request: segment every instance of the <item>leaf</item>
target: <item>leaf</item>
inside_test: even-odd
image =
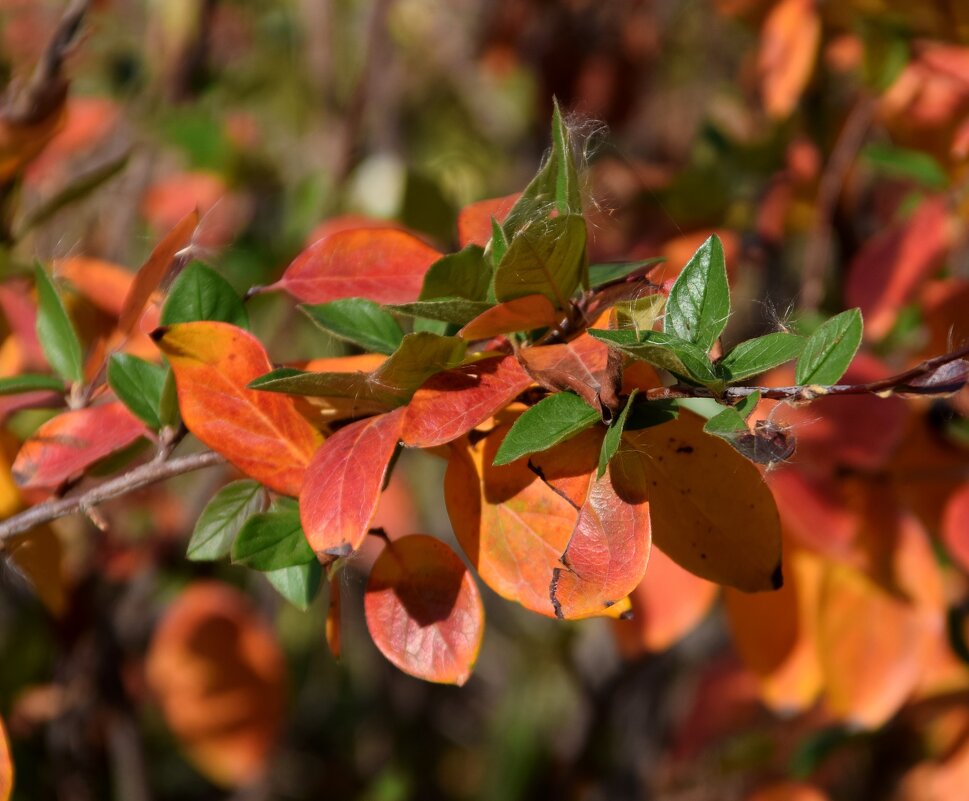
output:
[[[745,419],[738,410],[732,407],[728,407],[719,412],[708,420],[704,426],[704,432],[711,435],[721,437],[731,442],[737,433],[748,433],[749,429]]]
[[[273,571],[314,562],[315,556],[304,535],[300,520],[299,510],[285,507],[275,507],[270,511],[253,514],[242,526],[231,547],[231,557],[233,563],[261,571]]]
[[[675,336],[655,331],[618,331],[590,329],[588,333],[595,338],[604,342],[610,346],[641,360],[698,384],[708,386],[718,386],[722,384],[705,352],[690,343]]]
[[[546,221],[537,222],[521,231],[512,239],[507,251],[496,267],[494,285],[496,300],[505,301],[535,294],[543,294],[559,309],[567,308],[569,299],[581,282],[585,258],[587,233],[584,218],[575,214],[566,214]]]
[[[217,560],[229,555],[235,537],[249,518],[264,508],[265,498],[262,486],[254,480],[242,480],[228,484],[212,497],[197,520],[193,533],[187,547],[187,558],[192,561],[206,561]]]
[[[120,313],[118,327],[124,333],[130,333],[140,318],[148,300],[161,283],[179,252],[190,244],[198,226],[200,218],[199,210],[195,209],[180,219],[169,233],[165,235],[152,251],[147,260],[139,270],[129,290]]]
[[[392,315],[382,309],[378,304],[363,298],[348,298],[328,303],[308,306],[300,306],[300,310],[319,327],[336,337],[369,351],[391,355],[400,345],[404,335],[399,325]]]
[[[491,304],[483,301],[473,301],[458,297],[444,297],[432,300],[425,300],[402,304],[398,304],[388,307],[391,311],[411,316],[458,325],[463,325],[474,319],[479,315],[491,308]]]
[[[251,382],[250,388],[270,392],[278,392],[315,397],[335,397],[378,402],[390,408],[405,403],[429,377],[460,364],[466,349],[466,342],[456,337],[444,337],[426,332],[407,334],[396,352],[370,372],[329,372],[313,373],[284,368],[266,374]]]
[[[265,774],[285,715],[287,670],[284,656],[273,633],[242,593],[226,585],[209,580],[189,585],[167,609],[153,635],[146,658],[146,684],[159,705],[166,722],[188,758],[207,779],[225,787],[250,785]]]
[[[399,410],[358,421],[342,428],[332,435],[317,452],[308,469],[306,482],[300,495],[300,515],[306,539],[314,552],[323,560],[347,555],[360,547],[371,525],[390,464],[399,441],[403,410]]]
[[[516,421],[503,440],[494,460],[496,466],[506,465],[528,454],[545,450],[565,441],[600,421],[600,414],[572,392],[558,392],[547,397],[525,411]]]
[[[634,404],[638,389],[634,389],[627,399],[626,403],[618,417],[609,427],[605,435],[600,453],[597,475],[597,479],[602,477],[605,473],[608,465],[620,446],[622,434],[625,428],[629,413]]]
[[[501,303],[482,310],[459,331],[458,335],[467,340],[483,340],[502,334],[518,331],[526,331],[551,326],[558,322],[561,315],[544,295],[528,295]]]
[[[495,267],[499,264],[507,252],[510,243],[507,235],[503,227],[499,224],[497,220],[492,219],[492,235],[488,247],[490,252],[491,262]],[[489,300],[494,300],[493,285],[489,290]]]
[[[405,673],[433,682],[463,685],[469,678],[479,652],[484,629],[484,611],[477,585],[462,561],[447,545],[429,536],[416,534],[387,543],[371,569],[364,598],[365,613],[368,629],[377,647],[385,657]]]
[[[717,235],[712,235],[703,243],[680,273],[670,290],[664,321],[664,332],[695,345],[706,355],[725,328],[730,312],[730,297],[722,242]]]
[[[46,358],[55,371],[66,381],[80,383],[85,375],[81,347],[75,329],[68,316],[62,301],[53,283],[43,268],[38,263],[35,267],[35,281],[38,297],[38,310],[36,322],[36,334]]]
[[[9,801],[13,789],[15,772],[9,743],[6,731],[4,727],[2,719],[0,719],[0,801]]]
[[[862,317],[859,309],[852,309],[841,313],[823,323],[807,340],[796,366],[795,380],[798,385],[831,385],[836,383],[846,371],[859,347],[862,337]]]
[[[152,429],[158,430],[162,426],[160,414],[161,402],[168,371],[164,367],[151,363],[132,355],[123,353],[114,353],[108,361],[107,380],[110,387],[127,408]]]
[[[806,783],[785,781],[773,783],[759,789],[747,797],[745,801],[830,801],[829,796],[816,787]]]
[[[630,502],[649,500],[655,544],[684,568],[701,577],[749,592],[776,589],[782,585],[780,524],[774,501],[757,468],[719,439],[704,434],[702,417],[683,409],[676,420],[662,425],[624,433],[621,447],[611,463],[610,470],[617,494]]]
[[[162,311],[161,325],[200,321],[219,321],[229,323],[245,329],[249,328],[249,316],[244,304],[230,284],[221,275],[200,262],[191,262],[179,275],[172,286]]]
[[[566,343],[527,347],[519,350],[518,356],[526,370],[538,384],[552,391],[570,390],[580,396],[585,402],[605,415],[610,412],[602,412],[605,401],[610,400],[618,404],[616,375],[611,373],[609,367],[609,349],[602,342],[584,334]]]
[[[631,262],[621,262],[590,265],[589,270],[589,280],[592,288],[598,288],[608,283],[616,281],[640,270],[666,261],[662,256]]]
[[[264,575],[277,591],[289,602],[302,611],[307,611],[318,594],[322,584],[323,570],[319,562],[314,560],[308,563],[296,565],[276,570],[266,571]]]
[[[492,235],[492,219],[496,219],[499,224],[504,221],[520,196],[519,192],[503,197],[478,201],[470,204],[462,208],[458,215],[457,224],[459,241],[462,247],[466,249],[470,245],[477,245],[483,248],[487,245]]]
[[[8,541],[5,549],[9,559],[9,563],[29,584],[34,593],[54,617],[62,617],[67,606],[67,583],[64,567],[64,549],[58,536],[50,526],[43,525]]]
[[[896,178],[910,179],[918,182],[930,189],[943,190],[949,185],[949,178],[940,163],[931,155],[922,151],[904,148],[885,143],[874,142],[865,146],[860,156],[875,173]]]
[[[428,301],[436,299],[457,297],[473,301],[487,301],[489,287],[491,283],[493,271],[485,257],[482,249],[490,232],[490,219],[485,240],[479,244],[466,244],[461,251],[443,256],[429,267],[424,277],[419,300]]]
[[[380,304],[405,303],[419,299],[426,272],[442,255],[411,234],[393,228],[344,230],[333,233],[315,242],[294,259],[280,280],[270,289],[282,289],[304,303],[316,304],[354,297],[363,297]]]
[[[21,448],[11,468],[15,479],[22,488],[53,488],[82,473],[89,467],[100,460],[127,447],[148,433],[144,424],[130,413],[121,402],[113,402],[62,413],[40,426]]]
[[[942,524],[942,539],[949,553],[964,572],[969,573],[969,482],[951,494],[946,504]]]
[[[900,309],[941,265],[950,244],[949,202],[944,194],[925,198],[910,218],[875,235],[860,250],[850,264],[844,287],[846,305],[859,307],[864,317],[867,339],[877,341],[887,335],[894,324]]]
[[[796,106],[812,74],[821,38],[822,28],[821,20],[814,0],[780,0],[771,9],[764,22],[757,66],[761,84],[761,93],[767,114],[776,119],[783,119],[789,116]]]
[[[488,358],[437,374],[429,379],[413,396],[405,411],[401,432],[402,442],[409,447],[431,448],[451,441],[473,429],[509,404],[533,382],[513,355]]]
[[[640,499],[630,502],[618,495],[610,477],[606,476],[593,482],[578,515],[577,521],[562,559],[564,567],[554,570],[550,590],[550,598],[558,618],[574,619],[602,613],[631,593],[641,581],[646,570],[651,544],[649,504]]]
[[[64,391],[64,384],[62,380],[53,376],[30,374],[23,374],[7,377],[0,377],[0,396],[10,395],[40,391],[52,391],[60,393]]]
[[[797,358],[805,347],[805,339],[791,333],[777,332],[748,340],[737,345],[718,362],[717,366],[728,383],[736,383],[762,373],[779,365]]]
[[[181,414],[187,428],[205,444],[222,455],[245,474],[284,495],[297,496],[302,486],[305,470],[322,439],[320,433],[298,412],[292,399],[250,390],[247,385],[272,367],[260,342],[248,332],[226,323],[207,321],[182,323],[156,330],[152,336],[170,361],[175,377]]]

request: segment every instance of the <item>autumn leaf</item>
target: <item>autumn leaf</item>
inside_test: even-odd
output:
[[[519,350],[519,357],[524,367],[536,382],[553,391],[570,390],[576,393],[592,408],[600,409],[613,377],[608,375],[609,347],[586,333],[568,343],[528,347]]]
[[[406,303],[417,300],[420,295],[424,276],[430,266],[441,257],[440,253],[409,233],[392,228],[339,231],[315,242],[294,259],[278,282],[269,289],[283,289],[304,303],[318,304],[351,297],[363,297],[380,304]]]
[[[829,796],[815,786],[806,783],[796,782],[780,782],[762,787],[747,797],[745,801],[829,801]]]
[[[34,529],[28,533],[14,538],[7,544],[6,548],[11,564],[27,581],[40,600],[52,615],[59,617],[65,612],[67,601],[67,590],[63,566],[64,551],[60,539],[53,529],[46,525]]]
[[[958,491],[953,493],[946,504],[942,526],[942,538],[950,554],[964,571],[969,572],[969,483],[965,483]]]
[[[265,772],[268,758],[282,724],[285,699],[286,668],[283,654],[271,629],[261,621],[246,597],[227,585],[208,581],[194,583],[181,593],[164,614],[148,649],[146,671],[148,686],[158,702],[166,720],[188,758],[210,780],[226,787],[251,783]]]
[[[632,502],[649,500],[654,543],[682,567],[704,578],[749,592],[776,589],[782,585],[780,525],[775,503],[757,468],[722,440],[704,433],[702,417],[683,409],[676,420],[653,427],[624,433],[622,445],[609,466],[618,495]]]
[[[758,68],[761,84],[761,92],[765,109],[770,116],[779,119],[787,117],[795,108],[812,74],[821,38],[821,20],[814,0],[782,0],[775,4],[765,20],[761,35],[761,43],[758,58]]]
[[[303,484],[304,472],[322,440],[321,434],[297,411],[293,400],[285,396],[251,390],[246,387],[254,379],[270,370],[271,365],[262,344],[249,333],[229,324],[209,321],[178,324],[156,330],[152,336],[168,358],[175,375],[181,414],[187,428],[206,445],[224,456],[241,471],[276,491],[297,497]]]
[[[12,792],[14,781],[14,766],[6,731],[1,718],[0,720],[0,801],[8,801]]]
[[[11,468],[15,479],[22,488],[56,487],[65,481],[82,473],[94,463],[130,445],[140,438],[151,436],[144,423],[131,414],[122,403],[112,402],[62,413],[42,425],[22,446]]]
[[[459,213],[457,223],[459,241],[462,248],[470,244],[476,244],[482,247],[486,246],[492,235],[492,219],[496,220],[499,224],[503,223],[508,214],[520,196],[519,192],[502,197],[478,201],[465,206]]]
[[[794,466],[783,466],[767,473],[765,477],[775,499],[785,533],[792,537],[800,544],[831,557],[844,557],[855,539],[858,529],[858,519],[849,506],[844,485],[823,474],[817,475]]]
[[[533,382],[514,356],[501,356],[486,359],[441,373],[429,379],[413,396],[405,411],[400,439],[409,447],[429,448],[449,442],[466,433],[506,406]]]
[[[404,672],[423,679],[440,683],[463,685],[470,676],[480,648],[484,627],[484,609],[475,581],[461,560],[447,545],[432,537],[416,534],[387,543],[371,570],[364,599],[367,626],[376,645],[383,655]]]
[[[466,324],[457,334],[463,338],[470,340],[481,340],[516,331],[524,331],[551,326],[557,322],[560,315],[545,295],[537,294],[514,299],[499,304],[485,311]]]
[[[358,549],[366,536],[377,507],[387,470],[399,441],[403,409],[355,422],[340,429],[321,446],[307,468],[306,477],[300,496],[300,517],[308,543],[321,559],[330,560]]]

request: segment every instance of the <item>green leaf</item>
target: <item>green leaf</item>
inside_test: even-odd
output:
[[[589,280],[592,287],[597,288],[610,282],[615,281],[643,268],[666,261],[664,257],[655,257],[639,261],[596,264],[589,267]]]
[[[375,302],[362,298],[348,298],[317,305],[300,305],[300,310],[320,328],[338,338],[370,351],[389,355],[398,348],[403,338],[403,331],[395,318]]]
[[[492,216],[492,236],[489,245],[491,263],[495,266],[497,266],[506,253],[510,243],[507,235],[503,227]],[[492,297],[486,296],[486,299],[492,300]],[[489,283],[489,294],[490,296],[490,281]]]
[[[949,177],[937,160],[927,153],[920,151],[897,147],[884,143],[874,143],[866,147],[862,152],[863,160],[877,173],[893,177],[912,179],[932,189],[944,189],[949,183]]]
[[[527,454],[543,451],[568,439],[593,425],[600,420],[600,414],[578,396],[570,392],[559,392],[545,398],[527,410],[516,420],[499,447],[494,460],[495,465],[505,465]]]
[[[567,307],[569,299],[581,282],[586,257],[585,253],[587,232],[584,219],[580,215],[570,214],[543,221],[539,221],[523,230],[513,238],[507,251],[496,268],[494,284],[495,296],[500,302],[532,294],[544,294],[561,310]]]
[[[316,561],[316,556],[306,539],[300,522],[299,511],[288,506],[279,506],[270,511],[253,515],[246,521],[232,545],[231,556],[233,563],[262,571],[272,571]]]
[[[717,365],[728,383],[735,383],[764,372],[799,356],[805,345],[805,338],[789,333],[778,332],[769,334],[740,343],[722,358]]]
[[[200,262],[191,262],[180,274],[172,286],[162,311],[161,320],[162,325],[199,321],[216,321],[229,323],[245,329],[249,327],[248,313],[242,301],[229,283],[218,273]]]
[[[316,560],[307,563],[265,572],[265,577],[284,598],[302,611],[306,611],[317,595],[322,584],[323,569],[320,563]]]
[[[334,373],[314,373],[285,368],[278,369],[256,379],[249,384],[249,388],[299,395],[323,397],[346,397],[375,402],[391,407],[405,403],[421,384],[433,375],[461,363],[468,343],[457,337],[446,337],[424,332],[406,335],[397,351],[372,372]]]
[[[67,381],[78,383],[83,380],[83,357],[79,339],[53,282],[41,265],[37,264],[35,268],[35,279],[39,305],[36,324],[36,331],[41,346],[47,360],[56,373]]]
[[[695,345],[705,352],[709,351],[726,326],[730,311],[730,301],[723,247],[719,237],[713,235],[703,243],[678,276],[671,289],[667,303],[663,332],[674,335]]]
[[[48,391],[63,392],[65,388],[62,380],[53,376],[32,374],[23,374],[14,376],[0,378],[0,396],[19,394],[37,391]]]
[[[483,249],[479,245],[471,244],[458,252],[446,255],[430,266],[425,276],[419,300],[426,301],[442,298],[462,298],[473,301],[482,301],[486,300],[493,275],[493,270],[485,257]]]
[[[679,338],[662,332],[646,331],[635,332],[627,330],[619,331],[590,329],[589,333],[609,345],[637,358],[682,377],[689,381],[713,388],[719,388],[723,383],[706,354],[694,345]]]
[[[860,310],[856,308],[841,313],[822,324],[807,340],[797,364],[795,381],[799,385],[834,385],[842,376],[850,364],[861,343],[863,331],[863,323]]]
[[[131,354],[115,353],[110,358],[107,371],[107,380],[109,385],[119,399],[127,406],[129,410],[150,427],[157,430],[162,426],[160,410],[167,374],[166,368],[146,361]]]
[[[180,410],[178,404],[177,388],[173,371],[169,368],[167,371],[165,380],[159,405],[159,418],[163,427],[176,428],[180,425],[181,421]]]
[[[730,440],[737,432],[746,432],[748,428],[744,417],[735,407],[728,407],[712,417],[705,424],[703,430],[709,434]]]
[[[233,540],[250,516],[261,511],[264,505],[264,491],[258,482],[251,480],[241,480],[226,485],[209,501],[198,520],[187,548],[187,559],[194,561],[208,561],[220,559],[230,553]]]
[[[761,395],[760,391],[755,391],[745,397],[733,407],[745,420],[750,416],[761,399]]]
[[[474,301],[458,297],[448,297],[393,305],[386,307],[396,313],[454,324],[460,326],[464,325],[493,306],[490,302]]]
[[[600,452],[597,474],[597,479],[602,477],[605,473],[609,463],[617,451],[621,442],[621,437],[626,424],[629,413],[634,404],[638,389],[634,389],[630,394],[621,413],[608,429],[603,440]]]
[[[625,431],[639,430],[659,425],[677,419],[680,409],[677,400],[655,400],[635,404],[628,416],[624,427]]]

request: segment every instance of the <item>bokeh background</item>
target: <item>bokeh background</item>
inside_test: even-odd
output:
[[[734,293],[733,340],[861,306],[869,326],[853,380],[872,380],[964,344],[969,333],[969,272],[964,231],[969,125],[969,5],[951,0],[99,0],[65,63],[70,87],[62,128],[42,153],[5,178],[0,197],[0,303],[6,340],[19,332],[17,273],[36,260],[65,264],[75,318],[96,329],[118,314],[123,275],[77,268],[76,257],[94,257],[134,271],[162,235],[196,205],[205,213],[200,243],[208,261],[240,291],[272,282],[302,248],[328,230],[373,218],[396,221],[448,251],[457,247],[456,215],[468,203],[521,190],[546,151],[553,95],[584,145],[591,257],[597,262],[664,256],[678,269],[712,231],[724,240]],[[518,609],[484,589],[489,627],[476,673],[464,688],[432,686],[401,674],[378,655],[362,624],[361,593],[370,552],[341,572],[343,645],[339,663],[325,645],[326,590],[305,614],[287,604],[261,575],[225,564],[189,562],[184,550],[198,513],[231,473],[212,469],[104,506],[104,532],[82,517],[57,522],[27,555],[0,567],[0,709],[12,741],[18,800],[354,799],[358,801],[568,799],[588,800],[881,799],[960,801],[969,790],[969,655],[964,640],[969,558],[969,403],[964,393],[935,403],[870,398],[784,411],[801,443],[797,455],[771,478],[795,561],[783,598],[720,600],[717,589],[658,562],[650,568],[634,622],[558,623]],[[444,462],[406,453],[382,502],[378,522],[394,535],[423,531],[451,540],[441,489]],[[0,76],[16,89],[39,61],[65,8],[54,0],[0,0]],[[344,352],[275,293],[252,298],[253,326],[275,359],[292,361]],[[4,467],[49,411],[2,409]],[[877,541],[892,580],[853,559],[855,544]],[[839,594],[831,573],[846,563],[872,582]],[[3,374],[29,363],[28,356],[1,348]],[[218,688],[197,665],[225,659]],[[174,693],[176,713],[158,703],[161,691]],[[847,634],[817,622],[847,620]]]

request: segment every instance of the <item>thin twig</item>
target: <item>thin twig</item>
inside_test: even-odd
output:
[[[122,475],[98,485],[81,494],[42,503],[13,516],[0,523],[0,545],[15,536],[43,524],[74,513],[83,512],[101,503],[175,476],[222,463],[225,458],[214,452],[209,451],[166,461],[153,461],[140,466]]]

